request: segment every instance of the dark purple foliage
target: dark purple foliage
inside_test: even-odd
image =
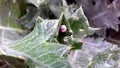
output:
[[[6,62],[8,61],[0,61],[0,68],[8,68],[9,67],[9,63]]]
[[[115,31],[119,31],[118,23],[119,25],[120,23],[120,0],[78,0],[78,4],[82,4],[83,9],[85,13],[85,14],[87,17],[91,26],[94,27],[110,28],[111,28],[115,30]]]

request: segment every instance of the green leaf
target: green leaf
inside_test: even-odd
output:
[[[11,66],[14,67],[18,67],[19,66],[21,68],[22,65],[22,68],[26,68],[26,66],[30,68],[35,68],[40,66],[41,67],[45,68],[46,66],[44,64],[40,63],[39,64],[33,60],[28,56],[22,53],[11,49],[5,46],[0,46],[0,58],[1,64],[3,62],[7,63],[10,68]]]
[[[6,6],[6,2],[4,0],[0,2],[0,6],[1,4],[0,9],[0,22],[1,20],[0,24],[3,26],[7,26],[15,28],[20,28],[21,29],[22,28],[19,24],[14,21],[14,19],[19,17],[20,15],[20,11],[18,6],[16,2],[14,2],[11,0],[9,1],[7,5]]]
[[[63,25],[65,25],[67,28],[66,32],[61,32],[60,27],[59,27],[59,31],[58,29],[59,33],[57,37],[58,42],[63,44],[70,45],[72,47],[71,50],[80,49],[81,49],[82,45],[82,41],[81,43],[80,40],[76,41],[74,37],[71,36],[74,35],[71,29],[70,24],[68,20],[68,18],[67,20],[64,13],[63,13],[60,18],[59,22],[59,26]],[[80,35],[81,35],[81,34],[80,33]],[[81,38],[80,37],[80,39],[81,39]]]
[[[88,35],[92,35],[93,34],[98,30],[100,29],[98,28],[94,28],[90,27],[87,19],[83,11],[81,5],[76,11],[76,12],[72,14],[72,16],[67,20],[70,22],[70,26],[74,34],[73,33],[73,37],[78,39],[79,38],[80,39],[85,36]]]
[[[62,0],[62,6],[63,4],[62,11],[65,15],[67,19],[72,15],[70,12],[70,5],[69,7],[66,1],[67,0]]]
[[[64,14],[63,12],[60,17],[59,22],[58,34],[57,38],[58,42],[62,43],[66,43],[64,41],[64,39],[66,36],[71,36],[72,34],[72,33],[69,23]],[[65,32],[63,32],[60,30],[61,26],[61,25],[65,25],[67,29]]]
[[[111,43],[106,41],[106,40],[103,39],[105,38],[96,38],[96,39],[91,37],[87,37],[82,40],[83,42],[82,49],[78,50],[75,50],[70,53],[68,57],[69,57],[70,65],[71,63],[72,68],[79,68],[77,67],[86,68],[119,68],[120,64],[119,63],[120,58],[118,58],[120,53],[120,48],[115,45]]]
[[[50,42],[48,40],[53,37],[57,30],[58,24],[58,20],[41,20],[38,16],[34,30],[27,36],[25,38],[15,42],[13,46],[10,46],[10,48],[11,48],[18,51],[22,52],[27,55],[34,59],[34,60],[40,62],[37,64],[41,63],[44,64],[47,68],[51,67],[49,68],[70,68],[70,67],[69,63],[68,63],[66,58],[62,56],[65,55],[69,50],[70,49],[66,46],[58,43]]]
[[[27,4],[28,3],[34,4],[37,8],[38,7],[43,4],[47,3],[47,0],[26,0]]]
[[[120,49],[118,48],[114,48],[116,47],[112,48],[111,48],[103,52],[99,53],[95,56],[93,58],[90,65],[89,64],[88,68],[96,68],[94,67],[103,68],[119,68],[119,64],[120,66],[119,62],[120,58],[118,58],[118,56],[120,53]]]
[[[72,16],[72,20],[73,18],[72,22],[73,21],[71,25],[71,27],[74,32],[79,31],[79,29],[84,29],[86,32],[89,26],[87,18],[85,16],[83,11],[81,7],[80,8],[79,7],[73,15]]]
[[[51,5],[50,3],[49,6],[48,6],[51,11],[55,16],[57,18],[59,18],[61,14],[61,5],[61,1],[59,0],[60,2],[54,3],[54,1]],[[55,1],[57,0],[53,0]]]
[[[27,33],[28,32],[24,29],[23,28],[20,24],[15,22],[14,20],[17,18],[21,15],[20,11],[20,7],[19,9],[18,5],[16,1],[14,2],[13,0],[9,0],[7,3],[6,0],[1,0],[0,3],[0,45],[7,45],[9,43],[14,42],[12,41],[17,40],[23,38]]]

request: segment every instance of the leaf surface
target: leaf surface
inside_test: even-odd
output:
[[[10,1],[6,0],[1,0],[0,3],[0,45],[7,45],[9,43],[14,42],[12,41],[17,40],[23,38],[27,33],[28,32],[24,29],[23,28],[20,24],[15,22],[15,19],[21,16],[20,8],[18,7],[18,3],[13,1],[14,0],[8,0]]]
[[[70,65],[69,64],[63,55],[65,55],[69,50],[70,49],[66,46],[58,43],[50,42],[48,40],[53,37],[57,29],[58,25],[58,20],[43,20],[39,18],[38,18],[36,22],[36,24],[34,30],[27,36],[25,38],[20,40],[21,41],[16,41],[15,45],[11,46],[10,48],[11,48],[18,51],[22,52],[31,57],[35,60],[39,62],[40,63],[44,64],[45,66],[49,68],[49,67],[52,68],[59,68],[63,67],[64,68],[70,68]]]

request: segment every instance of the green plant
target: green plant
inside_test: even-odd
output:
[[[0,36],[2,41],[4,37],[4,39],[9,39],[7,44],[3,41],[1,44],[0,50],[0,64],[4,62],[3,66],[6,65],[9,67],[15,68],[19,66],[22,66],[19,68],[76,68],[80,67],[87,68],[96,68],[96,65],[101,64],[104,60],[107,61],[106,59],[112,54],[115,58],[119,53],[119,49],[117,54],[110,52],[114,52],[117,48],[114,48],[114,46],[108,46],[109,43],[100,38],[94,39],[93,38],[87,39],[87,43],[85,39],[88,37],[86,36],[90,36],[94,34],[96,34],[94,33],[102,28],[94,28],[90,27],[89,23],[83,11],[82,6],[78,6],[77,4],[72,4],[68,5],[67,1],[63,0],[25,0],[25,4],[23,0],[16,0],[16,3],[12,0],[10,0],[10,5],[13,5],[9,8],[13,7],[15,9],[12,9],[8,10],[8,14],[10,10],[11,11],[13,15],[14,14],[12,19],[6,19],[4,21],[9,20],[8,23],[9,25],[9,22],[12,26],[7,25],[3,25],[4,19],[0,18],[3,19],[0,23],[2,24],[1,27],[5,26],[6,28],[2,29],[0,28],[2,31]],[[22,3],[25,7],[22,9],[18,9],[23,5],[21,5]],[[25,36],[23,37],[19,37],[19,34],[20,33],[24,34],[20,36]],[[5,1],[0,1],[1,5]],[[116,66],[120,65],[117,63],[120,61],[117,61]],[[11,35],[10,36],[10,32],[15,33]],[[23,35],[29,32],[31,32],[27,35]],[[89,47],[88,50],[83,50],[88,47]],[[13,60],[14,60],[19,63],[14,63]],[[114,58],[109,59],[109,61],[113,60]],[[113,47],[113,51],[109,49]],[[64,31],[62,30],[64,25]],[[102,48],[97,50],[96,51],[97,48]],[[8,27],[9,27],[9,29],[5,29]],[[18,38],[16,40],[15,36],[16,37]],[[101,44],[99,46],[98,42],[99,43]],[[1,57],[4,57],[4,59],[2,58]],[[26,8],[27,12],[25,10]],[[9,33],[8,34],[8,35],[5,34]],[[111,44],[109,44],[109,45],[113,45]],[[101,46],[104,45],[104,47]],[[113,66],[115,66],[114,63]],[[9,18],[12,16],[8,17]],[[11,36],[14,35],[13,37]],[[88,46],[86,45],[89,44]]]

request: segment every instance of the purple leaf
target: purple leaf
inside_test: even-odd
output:
[[[83,9],[87,18],[88,18],[90,25],[94,27],[111,28],[115,30],[115,31],[119,31],[118,23],[119,25],[120,23],[120,8],[119,3],[120,5],[120,0],[79,0],[79,2],[77,3],[81,4],[82,2]]]

